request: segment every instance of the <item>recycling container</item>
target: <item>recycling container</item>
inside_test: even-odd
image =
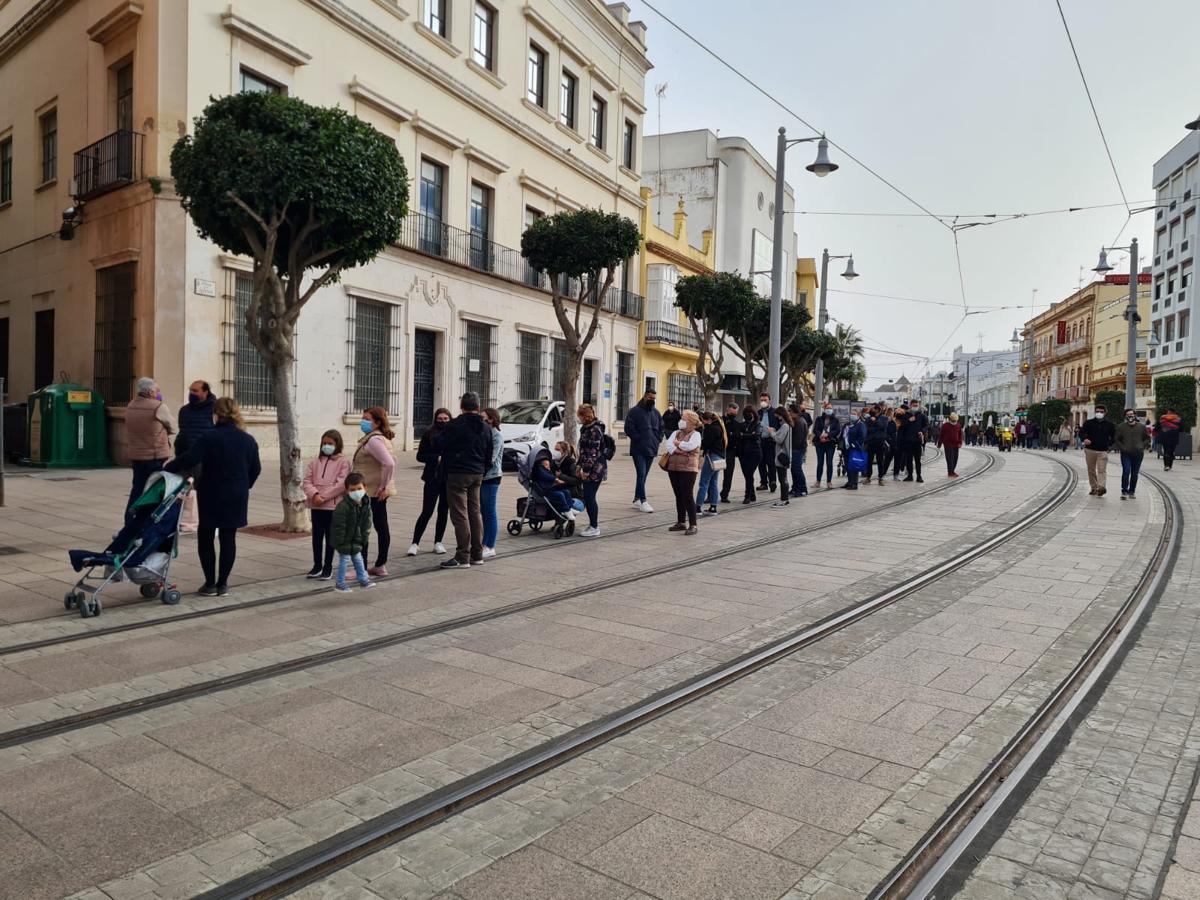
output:
[[[74,468],[103,467],[111,465],[107,447],[107,426],[104,400],[93,390],[76,384],[54,383],[28,395],[27,415],[28,465],[52,468]]]

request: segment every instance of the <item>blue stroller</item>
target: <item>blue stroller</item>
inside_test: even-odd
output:
[[[78,610],[81,617],[97,616],[102,612],[101,592],[111,584],[126,581],[140,586],[141,595],[148,599],[161,594],[162,603],[173,605],[181,600],[181,592],[169,580],[170,563],[178,552],[178,536],[182,502],[189,489],[188,482],[173,473],[157,472],[151,475],[142,493],[129,508],[124,526],[104,551],[70,550],[69,555],[73,569],[84,574],[64,598],[65,608]]]
[[[507,523],[507,532],[514,536],[519,536],[526,525],[535,533],[540,532],[546,523],[553,523],[552,533],[556,539],[573,536],[576,522],[570,517],[554,509],[535,484],[532,474],[534,467],[552,456],[546,446],[539,446],[527,453],[519,460],[517,472],[518,480],[527,492],[526,496],[518,498],[516,504],[517,517]]]

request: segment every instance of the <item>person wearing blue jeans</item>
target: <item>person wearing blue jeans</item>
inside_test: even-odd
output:
[[[1116,447],[1120,452],[1122,470],[1121,487],[1121,500],[1134,499],[1140,470],[1144,459],[1144,454],[1151,446],[1151,440],[1143,423],[1138,421],[1135,409],[1126,409],[1123,423],[1116,426],[1114,442]]]
[[[345,492],[334,511],[331,533],[331,543],[338,554],[335,588],[338,592],[347,592],[351,590],[346,581],[348,563],[352,562],[359,585],[364,589],[373,587],[364,564],[363,551],[367,546],[372,524],[372,513],[370,503],[366,495],[364,479],[360,473],[353,472],[344,480]]]
[[[803,467],[806,459],[806,450],[796,450],[793,444],[791,471],[793,482],[791,497],[802,497],[808,494],[807,482]]]
[[[360,587],[365,588],[374,587],[366,571],[362,553],[358,552],[352,555],[340,554],[338,560],[335,587],[340,592],[347,592],[351,590],[346,579],[348,563],[352,563]]]
[[[503,440],[500,429],[500,414],[495,408],[486,408],[482,415],[492,428],[492,451],[490,467],[485,473],[480,492],[481,513],[483,521],[482,556],[486,559],[495,556],[495,547],[499,529],[499,523],[497,507],[498,494],[502,479],[502,468]]]
[[[703,461],[696,498],[696,505],[701,510],[700,515],[709,516],[718,514],[721,472],[714,466],[724,462],[728,442],[724,424],[714,411],[708,410],[701,413],[701,449]]]
[[[640,401],[627,411],[624,420],[624,431],[628,439],[635,470],[635,483],[633,505],[644,513],[653,512],[653,508],[646,500],[646,478],[652,464],[656,458],[664,436],[662,418],[656,407],[656,391],[647,390]]]
[[[813,444],[817,453],[816,481],[819,488],[823,479],[830,488],[834,472],[834,455],[842,425],[833,413],[832,406],[828,403],[824,403],[821,416],[812,424]]]

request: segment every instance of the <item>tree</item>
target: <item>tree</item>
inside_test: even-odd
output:
[[[636,224],[627,217],[597,209],[581,209],[536,219],[521,236],[521,252],[535,271],[547,273],[551,283],[553,308],[566,344],[567,361],[558,390],[568,407],[565,422],[566,439],[574,441],[577,429],[572,409],[584,355],[598,328],[600,313],[618,266],[638,253],[640,237]],[[584,315],[585,305],[592,306],[590,314]]]
[[[227,252],[253,258],[253,286],[244,321],[247,338],[263,359],[274,386],[280,453],[280,473],[284,531],[307,531],[309,523],[301,487],[299,428],[291,393],[295,329],[301,311],[319,289],[337,281],[344,270],[367,264],[398,237],[407,209],[408,175],[393,140],[341,109],[316,107],[297,99],[269,93],[240,93],[213,100],[194,124],[194,134],[180,139],[170,153],[176,192],[200,234]]]
[[[837,391],[835,399],[842,401],[848,401],[855,402],[859,400],[857,391],[848,389],[844,389]]]
[[[1031,405],[1027,411],[1029,421],[1037,423],[1044,435],[1051,435],[1059,429],[1064,421],[1070,418],[1071,410],[1070,401],[1058,399],[1048,399],[1042,402]]]
[[[1181,417],[1183,430],[1188,431],[1195,427],[1197,418],[1197,379],[1189,375],[1171,375],[1158,377],[1154,380],[1155,398],[1155,420],[1165,411],[1170,408]]]
[[[781,353],[781,370],[784,383],[780,391],[780,397],[794,396],[802,399],[806,386],[811,395],[812,378],[805,377],[813,372],[818,360],[823,360],[827,368],[833,366],[836,350],[835,337],[827,332],[816,331],[805,326]]]
[[[1106,409],[1106,419],[1116,424],[1123,421],[1126,396],[1124,391],[1112,390],[1098,391],[1095,397],[1095,405],[1103,405]]]
[[[676,284],[676,304],[686,317],[698,344],[695,372],[708,409],[712,407],[721,385],[725,352],[729,345],[731,328],[734,324],[759,313],[760,300],[751,281],[735,273],[718,272],[680,277]]]
[[[776,403],[782,402],[782,385],[770,385],[766,383],[766,375],[769,369],[770,331],[770,301],[756,294],[752,305],[745,315],[730,322],[729,333],[743,361],[746,388],[754,395],[764,392],[769,393]],[[801,305],[785,302],[781,306],[780,350],[781,354],[781,380],[783,375],[782,359],[793,343],[805,329],[810,319],[809,312]]]
[[[846,381],[850,380],[860,372],[861,366],[857,369],[853,368],[854,364],[860,362],[866,354],[861,335],[856,327],[837,323],[834,333],[836,347],[835,362],[832,372],[827,372],[826,381],[832,379],[836,389],[841,389]],[[865,370],[861,374],[865,380]]]

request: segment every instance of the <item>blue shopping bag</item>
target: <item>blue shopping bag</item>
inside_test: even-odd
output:
[[[868,455],[864,450],[853,448],[848,451],[847,458],[847,466],[849,471],[861,474],[867,470],[868,464]]]

